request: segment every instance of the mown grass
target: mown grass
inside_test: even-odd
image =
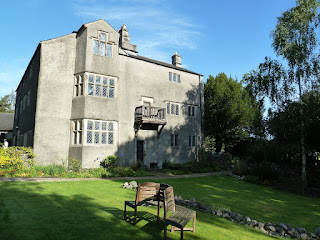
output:
[[[33,182],[0,182],[0,233],[1,239],[30,239],[34,240],[41,239],[154,239],[163,239],[163,225],[156,222],[156,208],[140,207],[138,214],[138,222],[135,227],[131,221],[123,221],[123,209],[125,200],[133,200],[136,192],[121,188],[123,181],[100,180],[102,181],[50,182],[37,183]],[[292,194],[280,192],[275,192],[271,189],[238,181],[227,177],[202,177],[204,178],[176,179],[164,179],[160,181],[173,185],[177,196],[181,195],[185,198],[194,197],[198,200],[216,205],[226,206],[237,202],[239,206],[229,205],[232,210],[238,212],[245,211],[245,204],[249,212],[257,215],[251,217],[270,215],[279,222],[284,221],[282,217],[277,220],[277,215],[282,216],[282,214],[273,214],[269,211],[278,211],[283,208],[292,207],[287,210],[293,216],[297,216],[296,220],[301,222],[302,227],[307,225],[313,228],[312,223],[303,222],[310,220],[305,217],[311,209],[316,212],[320,205],[319,200],[305,198]],[[274,239],[257,231],[209,214],[197,211],[196,233],[185,233],[185,239],[191,239]],[[267,194],[272,207],[259,209],[264,205],[257,196]],[[169,233],[169,237],[173,239],[179,239],[179,231],[173,234]],[[313,221],[319,222],[319,216],[313,213]],[[271,199],[283,201],[288,201],[285,205]],[[298,215],[301,209],[305,209],[304,215]],[[132,216],[131,208],[127,214]],[[294,213],[293,209],[297,209],[298,213]],[[257,204],[252,203],[257,200]]]

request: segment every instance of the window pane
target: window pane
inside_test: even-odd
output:
[[[94,85],[90,84],[88,86],[88,95],[93,95],[93,93]]]
[[[92,143],[92,132],[87,132],[87,143]]]
[[[99,43],[97,40],[94,40],[93,45],[93,53],[96,55],[98,55],[98,51]]]
[[[100,122],[97,122],[96,120],[95,125],[95,130],[100,130]]]
[[[176,105],[176,115],[179,115],[179,105]]]
[[[180,83],[180,75],[178,73],[177,78],[177,82]]]
[[[80,95],[83,95],[83,84],[78,85],[80,86]]]
[[[107,97],[107,87],[103,87],[102,90],[102,95],[103,97]]]
[[[111,132],[109,133],[108,134],[108,144],[113,144],[113,133]]]
[[[192,146],[195,146],[196,144],[196,137],[194,135],[192,138]]]
[[[106,127],[106,122],[102,122],[102,128],[101,126],[102,131],[106,131],[107,130]]]
[[[78,132],[78,138],[79,144],[82,144],[82,132]]]
[[[110,86],[114,86],[114,79],[109,79],[109,84]]]
[[[171,135],[171,146],[174,146],[174,135]]]
[[[107,78],[103,78],[103,85],[107,85],[108,78],[107,80]]]
[[[100,84],[101,82],[101,77],[97,76],[96,77],[96,84]]]
[[[81,130],[82,130],[82,121],[78,121],[78,129]]]
[[[171,114],[175,114],[175,104],[171,104]]]
[[[100,86],[98,85],[96,85],[95,92],[95,96],[100,96]]]
[[[101,56],[105,56],[105,43],[102,43],[101,41],[100,46],[100,54]]]
[[[192,138],[193,137],[189,136],[189,147],[193,146],[192,145]]]
[[[172,74],[173,73],[169,72],[169,81],[172,81]]]
[[[75,88],[75,96],[78,96],[79,94],[79,88],[78,87],[80,86],[76,85]]]
[[[114,131],[113,128],[114,130],[113,126],[113,123],[109,123],[108,128],[109,131]]]
[[[195,107],[192,107],[192,116],[195,116]]]
[[[188,106],[188,116],[191,116],[191,106]]]
[[[73,141],[74,139],[73,144],[77,144],[77,132],[74,132],[73,135]]]
[[[94,83],[94,75],[89,75],[89,83]]]
[[[115,88],[111,87],[109,89],[109,98],[114,98],[114,89]]]
[[[100,36],[100,41],[105,42],[106,40],[106,34],[105,33],[101,33]]]
[[[174,135],[175,137],[175,146],[178,146],[178,135]]]
[[[93,121],[88,121],[87,126],[87,130],[92,130],[93,128]]]
[[[177,74],[173,73],[173,82],[176,82],[176,75]]]
[[[100,136],[99,132],[95,132],[94,135],[94,142],[95,144],[99,144],[99,134]]]
[[[107,142],[107,134],[106,133],[102,133],[101,138],[101,142],[102,144],[106,144]]]
[[[167,114],[170,114],[170,103],[167,103]]]
[[[107,57],[112,57],[112,45],[108,44],[107,45]]]

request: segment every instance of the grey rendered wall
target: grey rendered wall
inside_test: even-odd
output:
[[[22,135],[26,133],[28,134],[28,140],[26,146],[33,146],[33,135],[35,123],[36,104],[38,83],[39,74],[40,66],[40,56],[41,48],[39,44],[27,68],[17,89],[16,94],[15,116],[13,132],[15,144],[22,146],[24,143],[23,139],[20,140],[18,134]],[[25,109],[26,110],[22,111],[22,106],[21,102],[23,98],[29,93],[28,100],[29,103],[25,105]],[[17,140],[19,139],[19,143]]]
[[[37,163],[46,165],[53,163],[60,164],[67,160],[69,151],[70,131],[70,122],[73,92],[76,48],[76,33],[46,41],[41,42],[40,72],[39,76],[38,95],[37,100],[36,123],[34,137],[34,152],[36,156]]]
[[[132,165],[136,163],[136,140],[145,140],[145,163],[148,167],[152,163],[159,163],[159,167],[165,160],[179,162],[194,160],[202,136],[201,132],[200,89],[202,82],[201,76],[139,60],[125,55],[124,51],[119,48],[119,33],[112,28],[109,24],[102,20],[85,25],[78,33],[77,46],[76,74],[85,72],[105,75],[117,78],[115,99],[105,99],[93,96],[82,96],[74,97],[72,101],[72,114],[71,119],[94,119],[112,121],[117,121],[115,145],[99,146],[74,145],[70,142],[70,156],[81,159],[83,167],[98,167],[101,160],[110,154],[118,154],[121,165]],[[157,132],[153,130],[140,130],[136,138],[134,128],[134,108],[143,104],[143,97],[153,98],[152,106],[166,108],[167,101],[181,104],[180,116],[167,116],[167,123],[159,139],[157,137]],[[112,58],[93,55],[93,39],[98,37],[99,31],[109,32],[111,41],[115,42]],[[188,143],[188,135],[197,135],[199,138],[197,147],[189,148]],[[187,104],[196,106],[196,116],[192,118],[186,116]],[[169,72],[181,74],[181,83],[169,82]],[[179,134],[179,147],[170,147],[171,134]]]
[[[119,96],[126,96],[118,99],[121,110],[119,114],[119,155],[127,166],[136,163],[136,140],[145,140],[145,163],[148,167],[152,163],[158,163],[159,168],[164,161],[177,162],[191,161],[196,159],[196,149],[188,146],[189,135],[194,135],[201,137],[200,125],[201,119],[199,85],[199,75],[192,74],[162,66],[125,56],[120,56],[119,77],[121,79],[119,87]],[[140,130],[137,137],[135,139],[133,126],[134,122],[134,108],[142,104],[141,97],[148,97],[153,98],[152,106],[166,108],[166,103],[171,102],[180,104],[180,115],[176,116],[170,115],[166,116],[167,123],[164,128],[159,138],[156,137],[156,131],[144,130]],[[181,83],[169,82],[169,72],[177,73],[181,75]],[[191,105],[196,106],[196,117],[191,117],[187,116],[187,105]],[[171,139],[171,134],[179,134],[179,146],[170,147]],[[202,80],[200,77],[200,85]]]

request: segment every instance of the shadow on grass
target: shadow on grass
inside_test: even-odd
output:
[[[96,199],[80,194],[49,194],[41,184],[35,183],[6,183],[0,183],[1,188],[0,199],[0,231],[1,239],[16,240],[24,239],[28,240],[47,239],[105,239],[161,239],[163,236],[163,224],[156,224],[156,216],[142,210],[138,214],[140,221],[136,226],[123,220],[123,210],[116,207],[110,207],[103,204],[99,204]],[[140,224],[144,221],[144,225]]]
[[[264,222],[282,222],[290,224],[293,227],[303,227],[310,231],[315,231],[319,224],[319,215],[314,209],[320,206],[320,199],[316,199],[273,189],[269,187],[245,182],[225,176],[212,176],[212,177],[172,179],[163,179],[159,181],[172,185],[175,190],[175,195],[180,195],[185,199],[195,198],[197,200],[207,204],[215,205],[216,207],[229,208],[233,211],[257,220]]]

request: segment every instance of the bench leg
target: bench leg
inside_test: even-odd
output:
[[[181,230],[180,239],[183,240],[183,232],[184,232],[182,228]]]
[[[137,206],[135,207],[134,216],[134,225],[136,225],[137,219]]]
[[[125,202],[124,211],[124,220],[126,220],[126,204]]]
[[[196,215],[194,215],[193,220],[193,234],[195,231],[196,217]]]
[[[168,224],[164,223],[164,240],[168,239],[167,238],[167,225]]]

